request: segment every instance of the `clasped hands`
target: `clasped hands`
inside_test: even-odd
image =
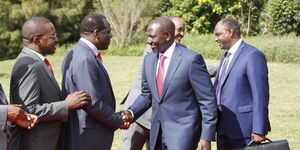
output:
[[[131,123],[132,123],[134,119],[130,111],[127,110],[123,110],[117,113],[120,115],[121,115],[122,121],[122,123],[120,129],[123,130],[127,130],[129,128]]]
[[[30,114],[21,109],[21,105],[17,105],[16,104],[12,105],[8,105],[7,110],[7,120],[15,123],[19,126],[25,128],[30,129],[34,127],[38,122],[38,117],[36,115]]]

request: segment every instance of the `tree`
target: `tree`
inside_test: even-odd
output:
[[[152,18],[156,10],[159,3],[158,1],[146,0],[99,0],[94,2],[94,7],[106,16],[111,25],[113,32],[114,37],[116,44],[120,47],[127,46],[132,43],[136,41],[140,34],[145,28],[149,22]]]

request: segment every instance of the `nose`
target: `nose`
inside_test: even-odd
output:
[[[112,38],[113,36],[112,32],[111,34],[110,32],[109,38]]]
[[[56,35],[55,37],[55,43],[58,43],[59,41],[58,37]]]
[[[149,37],[147,40],[147,44],[151,45],[152,43],[152,41]]]

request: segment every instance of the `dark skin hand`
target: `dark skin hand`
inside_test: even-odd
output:
[[[134,118],[133,117],[129,111],[125,110],[122,111],[118,113],[122,116],[122,124],[120,128],[120,129],[125,130],[127,130],[130,126],[130,125],[133,121]]]
[[[90,95],[87,93],[83,91],[78,91],[76,92],[75,92],[71,94],[69,94],[65,100],[68,104],[68,108],[71,109],[76,109],[85,105],[89,103],[90,99]]]
[[[28,113],[21,109],[21,105],[8,105],[7,110],[7,120],[16,123],[18,126],[29,129],[33,128],[38,121],[38,117],[37,116],[32,114],[28,114]]]
[[[254,133],[253,132],[251,136],[252,140],[256,143],[259,143],[265,141],[267,139],[265,135],[258,134]]]

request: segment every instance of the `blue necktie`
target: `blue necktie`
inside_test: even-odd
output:
[[[227,68],[229,60],[229,55],[230,57],[231,53],[227,52],[225,54],[224,62],[223,60],[223,65],[221,66],[218,78],[218,82],[216,92],[217,100],[217,104],[221,111],[221,98],[220,100],[221,90],[222,84],[225,78],[225,75]]]

